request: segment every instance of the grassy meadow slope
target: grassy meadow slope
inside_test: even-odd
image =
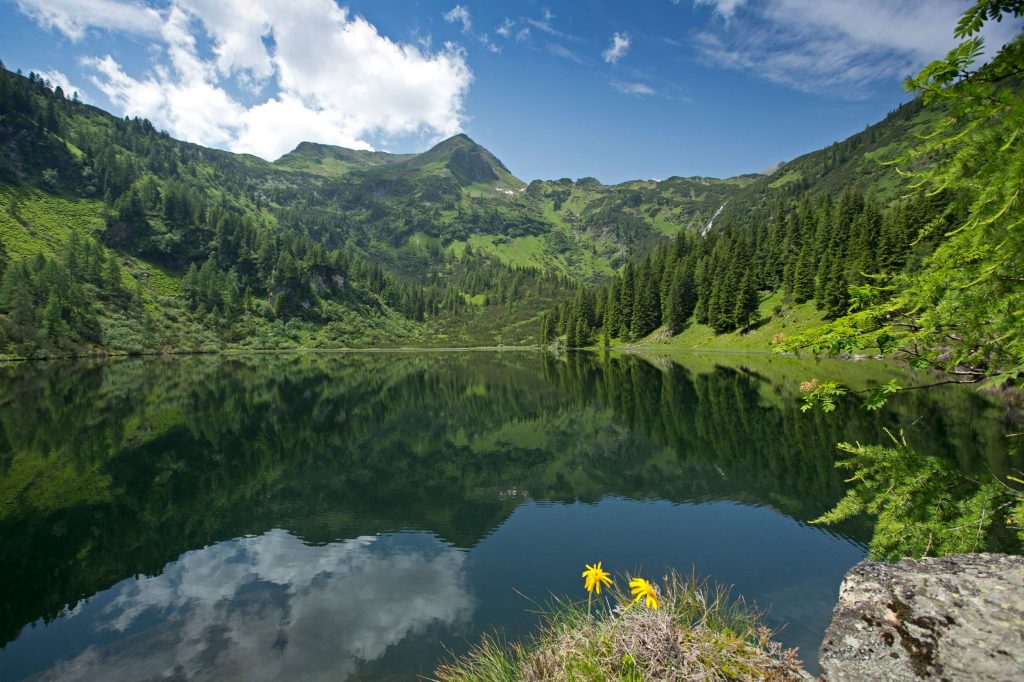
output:
[[[117,287],[128,294],[88,292],[101,329],[47,353],[156,350],[237,347],[532,343],[543,311],[582,285],[600,285],[680,232],[703,235],[746,217],[755,224],[772,203],[852,185],[886,201],[899,195],[898,174],[879,162],[907,146],[935,114],[913,102],[848,140],[788,162],[769,176],[747,175],[722,180],[692,176],[604,185],[593,178],[521,182],[498,158],[465,135],[457,135],[420,154],[392,154],[305,143],[274,162],[177,141],[141,120],[118,119],[99,109],[63,98],[40,78],[0,73],[0,239],[7,264],[66,259],[71,234],[102,262],[118,261]],[[718,336],[694,323],[669,342],[656,332],[641,343],[670,346],[763,348],[765,339],[821,317],[804,307],[768,298],[760,303],[764,323],[741,337]],[[41,311],[50,298],[36,285],[34,303]],[[212,270],[198,291],[195,284],[207,262]],[[8,332],[6,353],[18,355]],[[135,300],[135,312],[125,309],[127,297]],[[107,323],[117,317],[115,334]]]
[[[663,327],[636,341],[615,344],[620,347],[654,350],[721,350],[764,353],[772,352],[774,343],[788,335],[824,323],[824,316],[811,301],[799,304],[785,303],[782,292],[761,292],[757,316],[760,322],[745,330],[719,334],[706,324],[701,324],[691,319],[679,333],[673,336]]]

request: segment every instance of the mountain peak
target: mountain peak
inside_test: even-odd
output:
[[[505,165],[487,149],[477,143],[464,133],[459,133],[440,142],[427,151],[414,158],[411,163],[421,168],[432,167],[446,168],[462,186],[481,183],[498,183],[516,186],[523,185],[511,173]]]
[[[488,151],[464,133],[458,133],[439,142],[429,149],[423,154],[442,153],[459,148],[473,148]]]

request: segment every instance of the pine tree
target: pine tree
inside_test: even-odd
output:
[[[592,331],[586,320],[581,315],[577,320],[577,324],[575,334],[576,347],[585,347],[591,345],[593,341],[592,335]]]
[[[783,265],[782,285],[785,292],[792,296],[795,289],[795,277],[803,240],[800,221],[796,212],[792,212],[787,216],[786,241],[782,251]]]
[[[570,309],[570,314],[567,315],[565,342],[567,348],[575,348],[579,346],[579,343],[577,334],[579,330],[579,319],[577,314],[573,314],[577,311]]]
[[[630,330],[632,338],[640,338],[652,332],[660,323],[661,308],[658,291],[658,283],[655,278],[654,267],[646,260],[638,275],[634,298],[634,312]]]
[[[198,307],[198,270],[194,262],[192,263],[183,277],[180,287],[181,294],[185,301],[193,308]]]
[[[696,303],[695,289],[692,277],[688,271],[686,263],[681,262],[676,265],[668,298],[667,325],[670,334],[675,335],[681,331],[692,314]]]
[[[69,271],[72,277],[77,280],[81,279],[85,271],[84,256],[84,250],[77,230],[71,229],[68,240],[65,244],[63,250],[63,261],[65,266]]]
[[[541,345],[545,345],[549,344],[553,336],[553,325],[551,312],[545,312],[542,316],[540,338]]]
[[[730,330],[731,324],[729,304],[733,297],[731,282],[727,277],[716,282],[709,296],[707,318],[707,323],[717,335]]]
[[[123,291],[123,281],[122,270],[117,256],[113,255],[107,261],[107,265],[106,272],[104,276],[105,284],[109,291],[116,293]]]
[[[803,244],[794,269],[793,280],[793,295],[795,303],[803,303],[809,300],[814,296],[815,288],[815,278],[814,249],[811,241],[807,240]]]
[[[621,283],[620,277],[616,275],[607,291],[607,301],[605,309],[604,328],[609,334],[618,336],[621,325],[621,314],[619,301],[620,297]]]
[[[718,271],[723,274],[716,279],[713,292],[709,304],[708,323],[717,335],[736,328],[737,299],[739,298],[741,280],[749,270],[745,263],[739,260],[739,245],[734,241],[724,252],[728,254],[727,258]]]
[[[744,329],[752,323],[757,312],[759,300],[757,288],[752,274],[748,270],[741,280],[735,304],[733,319],[735,326],[740,329]]]
[[[64,312],[58,292],[53,292],[49,297],[43,313],[42,332],[48,343],[56,347],[61,347],[70,336],[70,329],[64,318]]]
[[[618,308],[619,322],[618,337],[624,339],[632,338],[631,332],[633,325],[635,286],[635,269],[632,263],[628,263],[623,270],[622,283]]]
[[[56,98],[51,97],[48,98],[45,110],[44,123],[45,128],[51,133],[59,136],[61,132],[57,113]]]
[[[16,342],[32,344],[40,331],[40,324],[31,273],[27,262],[23,260],[7,268],[3,281],[0,285],[0,310],[7,312],[7,325],[6,334],[8,338]]]
[[[713,289],[708,271],[709,266],[707,258],[702,258],[697,265],[694,276],[695,286],[697,293],[697,299],[695,307],[694,315],[696,322],[707,325],[709,317],[710,300],[713,293]]]
[[[569,326],[569,302],[565,302],[558,306],[557,321],[557,336],[565,336],[568,334]]]
[[[242,306],[242,296],[238,276],[236,271],[232,269],[228,273],[224,280],[223,289],[223,314],[225,319],[229,324],[235,322],[241,314]]]
[[[845,314],[849,304],[848,285],[846,273],[841,261],[838,257],[834,256],[828,260],[833,265],[826,273],[819,306],[828,318],[835,318]]]

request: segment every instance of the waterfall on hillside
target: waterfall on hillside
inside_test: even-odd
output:
[[[713,215],[706,225],[700,233],[702,237],[704,236],[712,229],[714,221],[718,216],[724,208],[727,203],[727,201],[721,205]]]

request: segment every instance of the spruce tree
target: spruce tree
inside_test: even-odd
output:
[[[603,325],[608,334],[618,336],[621,325],[621,315],[619,302],[621,285],[621,281],[618,275],[616,275],[607,291],[607,301],[605,309],[605,316]]]
[[[579,344],[577,334],[579,330],[579,320],[578,315],[572,314],[567,315],[565,342],[567,348],[576,348]]]
[[[119,258],[113,254],[107,261],[107,265],[106,272],[104,276],[104,282],[109,291],[116,294],[123,290],[122,279],[122,270],[119,262]]]
[[[565,336],[568,334],[569,326],[569,303],[567,300],[557,307],[557,317],[556,336]]]
[[[544,313],[542,316],[540,338],[541,345],[546,345],[551,342],[553,335],[553,330],[552,315],[550,311]]]
[[[639,338],[652,332],[660,323],[660,316],[661,310],[658,292],[658,283],[655,277],[654,269],[649,261],[645,261],[640,270],[637,280],[634,301],[634,313],[630,332],[633,338]]]
[[[753,276],[749,271],[742,277],[736,299],[733,318],[737,328],[742,329],[746,328],[753,322],[757,312],[759,302],[757,289]]]
[[[785,292],[791,296],[795,294],[795,279],[799,258],[802,248],[802,232],[797,212],[792,212],[787,216],[786,241],[783,249],[782,286]]]
[[[17,342],[31,344],[37,337],[40,324],[31,273],[27,262],[23,260],[7,268],[0,290],[0,310],[7,312],[7,337]]]
[[[813,298],[815,290],[815,279],[814,248],[809,239],[803,244],[794,269],[793,280],[793,298],[796,303],[803,303]]]
[[[43,311],[42,332],[48,344],[55,347],[64,347],[71,336],[69,327],[64,318],[64,310],[58,292],[52,292]]]
[[[576,346],[581,347],[589,346],[593,341],[592,334],[592,330],[583,316],[581,316],[577,319],[577,323],[575,336]]]
[[[709,319],[708,314],[713,288],[710,283],[710,278],[707,273],[708,263],[708,258],[702,258],[697,265],[695,271],[694,279],[697,296],[694,314],[696,322],[703,324],[707,324]]]
[[[633,325],[634,303],[635,270],[632,263],[628,263],[623,270],[622,284],[620,294],[618,313],[619,317],[619,327],[618,334],[619,338],[626,339],[632,338],[631,333]]]
[[[693,282],[685,263],[681,262],[675,267],[668,299],[667,324],[669,333],[674,335],[680,332],[693,312],[695,304],[695,298]]]

